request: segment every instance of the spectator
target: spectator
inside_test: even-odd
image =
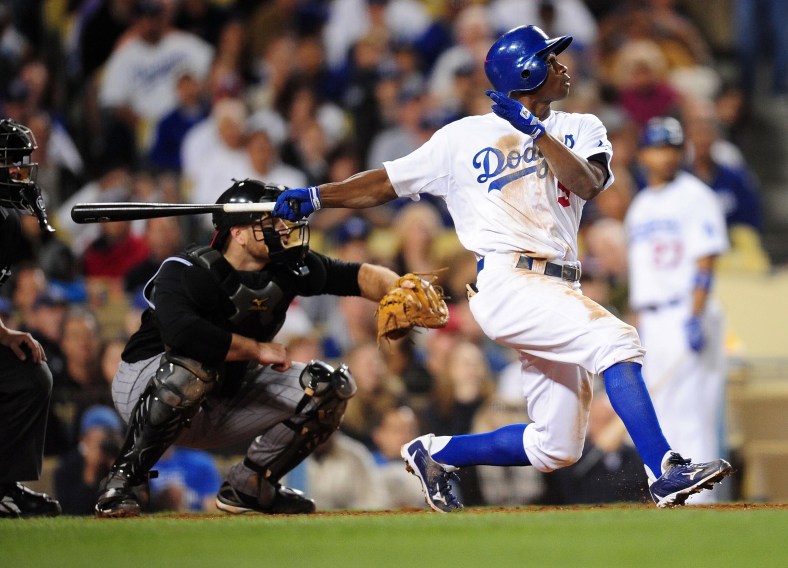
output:
[[[444,372],[436,375],[432,393],[432,405],[426,414],[427,430],[441,436],[465,434],[471,431],[474,416],[495,390],[491,372],[483,352],[476,344],[460,339],[451,351]],[[476,468],[466,468],[458,486],[464,503],[483,504]]]
[[[53,376],[52,404],[54,413],[69,429],[70,446],[74,444],[79,431],[79,422],[82,412],[94,403],[112,406],[109,387],[101,376],[99,355],[101,346],[99,322],[91,310],[80,306],[70,306],[66,313],[62,325],[60,348],[63,354],[65,365],[62,372]],[[59,448],[63,451],[71,448]]]
[[[194,511],[215,510],[215,496],[221,484],[221,477],[211,454],[204,450],[171,446],[164,453],[154,467],[158,472],[158,476],[150,481],[152,509],[160,511]]]
[[[419,434],[419,424],[415,412],[409,406],[398,406],[384,411],[379,420],[373,427],[372,434],[375,450],[373,454],[377,467],[376,477],[382,480],[387,493],[390,498],[389,506],[393,508],[412,507],[425,507],[425,502],[419,488],[414,486],[407,470],[403,467],[400,452],[401,446]]]
[[[177,105],[176,82],[186,69],[200,80],[206,78],[214,52],[211,46],[195,35],[170,28],[164,0],[136,0],[133,33],[119,43],[107,61],[101,80],[98,98],[101,108],[108,110],[107,143],[119,153],[128,157],[135,157],[137,151],[149,148],[149,129]]]
[[[163,170],[180,172],[182,167],[181,156],[183,140],[190,129],[207,118],[209,111],[203,97],[203,83],[188,70],[180,75],[176,82],[176,90],[178,101],[177,106],[162,118],[156,125],[156,129],[148,157],[149,162],[154,166]]]
[[[108,473],[122,442],[123,424],[114,409],[108,406],[97,405],[87,408],[80,421],[79,438],[79,445],[60,458],[54,477],[54,490],[66,515],[94,515],[95,496],[98,492],[100,480]]]
[[[468,65],[479,64],[484,61],[487,52],[493,42],[493,32],[486,7],[479,4],[465,4],[453,21],[452,29],[456,44],[445,50],[437,59],[430,75],[428,88],[430,96],[434,97],[443,108],[456,109],[459,103],[452,88],[453,81],[457,70]]]
[[[188,131],[183,141],[182,150],[182,159],[183,173],[187,189],[186,196],[192,203],[214,203],[220,192],[232,184],[232,178],[238,176],[238,172],[247,169],[247,159],[244,135],[248,113],[246,106],[239,98],[226,97],[215,102],[209,117]],[[210,218],[201,220],[206,231],[210,231]]]
[[[393,220],[393,225],[399,244],[394,260],[395,271],[402,275],[409,272],[422,273],[430,273],[438,269],[434,256],[436,242],[442,230],[442,224],[440,216],[431,204],[420,203],[409,203],[401,208]]]
[[[388,508],[390,503],[388,494],[381,484],[372,454],[368,448],[358,441],[340,432],[336,432],[325,442],[316,448],[305,462],[308,488],[307,493],[322,510],[376,510]]]
[[[83,4],[87,12],[81,16],[82,22],[78,38],[80,67],[82,76],[89,78],[106,62],[119,39],[132,23],[134,15],[134,2],[127,0],[105,0],[94,4]]]
[[[782,0],[735,0],[735,26],[738,43],[737,54],[739,66],[739,85],[748,100],[752,99],[757,83],[758,62],[762,60],[764,54],[770,53],[772,63],[770,92],[774,95],[785,98],[788,92],[788,34],[783,23],[788,21],[788,4]]]
[[[393,376],[386,367],[385,360],[374,342],[369,341],[358,344],[346,354],[345,358],[358,387],[356,395],[349,401],[343,422],[340,429],[346,434],[362,442],[370,451],[375,447],[372,438],[372,426],[376,424],[387,409],[399,406],[406,401],[405,389],[399,377]]]
[[[641,127],[653,117],[679,114],[680,96],[667,80],[667,63],[664,56],[656,44],[649,40],[634,40],[626,43],[616,53],[614,64],[615,84],[618,90],[618,102],[631,120]]]
[[[762,272],[769,269],[769,260],[761,245],[762,215],[759,190],[755,179],[745,164],[735,165],[722,163],[719,157],[720,152],[714,152],[721,144],[718,123],[710,113],[696,113],[688,117],[686,125],[687,136],[691,157],[688,170],[713,189],[725,215],[731,248],[720,260],[720,268]]]
[[[539,502],[545,490],[545,476],[533,468],[510,466],[506,467],[476,466],[473,473],[477,477],[482,501],[485,505],[513,506]],[[474,415],[471,432],[477,433],[491,431],[515,423],[527,421],[526,401],[522,397],[520,370],[521,363],[516,361],[509,372],[512,381],[517,383],[518,388],[507,391],[499,388],[496,393],[490,396]]]
[[[148,257],[131,266],[124,276],[124,291],[131,296],[142,290],[140,289],[153,277],[163,261],[177,252],[182,247],[183,233],[181,225],[176,217],[161,217],[147,220],[145,235],[148,251]]]
[[[87,183],[74,194],[60,205],[55,214],[56,222],[66,235],[72,250],[78,258],[83,254],[89,243],[99,237],[101,231],[99,224],[77,224],[71,218],[71,210],[76,203],[126,201],[130,195],[132,182],[130,168],[110,157],[108,151],[105,159],[100,159],[98,165],[99,170],[95,178]]]
[[[147,258],[149,254],[149,247],[144,238],[136,235],[132,232],[132,223],[127,221],[100,224],[100,236],[90,243],[85,250],[82,259],[83,273],[88,278],[105,278],[122,281],[132,268]]]
[[[291,166],[281,162],[278,149],[286,137],[286,125],[280,116],[273,111],[261,110],[252,115],[246,123],[246,159],[244,165],[238,171],[239,179],[248,178],[263,180],[269,183],[284,185],[288,187],[297,187],[307,183],[307,177],[302,172]]]

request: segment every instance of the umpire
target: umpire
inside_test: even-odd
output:
[[[316,505],[300,492],[281,485],[280,479],[337,430],[349,398],[355,394],[355,385],[344,364],[337,369],[317,360],[306,364],[291,362],[284,346],[272,341],[284,322],[289,305],[295,297],[325,294],[363,297],[378,302],[398,278],[392,270],[376,265],[341,262],[308,250],[308,226],[305,220],[291,225],[268,214],[214,212],[215,235],[210,246],[194,246],[164,261],[143,292],[150,307],[143,313],[141,327],[128,342],[112,386],[114,403],[128,425],[127,437],[108,477],[103,481],[96,507],[97,517],[130,517],[139,515],[148,498],[148,481],[152,468],[170,444],[207,449],[250,443],[244,459],[231,468],[216,497],[217,508],[230,513],[312,513]],[[244,179],[235,183],[219,197],[217,203],[273,203],[284,188]]]
[[[19,482],[40,479],[46,426],[52,386],[52,378],[42,346],[28,333],[10,329],[0,319],[0,518],[11,518],[60,515],[61,509],[59,503],[47,495],[30,490]],[[53,230],[48,222],[39,190],[35,182],[37,164],[30,161],[31,154],[37,146],[32,132],[26,127],[10,119],[2,119],[0,123],[0,245],[0,286],[9,278],[11,265],[15,262],[21,236],[21,225],[15,209],[36,215],[43,230]]]

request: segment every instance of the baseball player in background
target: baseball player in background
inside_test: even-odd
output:
[[[143,313],[141,327],[129,340],[112,384],[113,402],[128,426],[126,439],[108,477],[103,480],[95,510],[98,517],[138,517],[148,498],[148,481],[152,467],[171,444],[206,449],[230,446],[252,440],[244,458],[230,469],[216,497],[217,508],[230,513],[302,514],[315,511],[315,503],[299,491],[281,485],[280,479],[334,433],[342,418],[349,398],[355,394],[355,383],[343,364],[336,369],[318,360],[306,364],[291,361],[284,346],[272,340],[284,323],[288,307],[297,295],[353,295],[379,301],[398,278],[396,274],[383,266],[338,261],[308,250],[308,225],[302,221],[290,226],[268,213],[217,213],[212,216],[216,232],[210,246],[193,246],[165,260],[143,291],[150,308]],[[237,181],[218,198],[218,203],[273,203],[283,188],[251,180]]]
[[[657,117],[647,123],[640,141],[639,161],[647,177],[647,185],[633,200],[625,220],[629,242],[630,305],[637,313],[639,330],[647,351],[644,365],[646,381],[667,438],[682,441],[682,450],[700,460],[710,460],[720,454],[720,437],[725,375],[724,335],[721,308],[709,295],[713,281],[715,260],[728,246],[724,214],[714,192],[696,177],[681,170],[684,159],[684,137],[681,125],[675,118]],[[714,501],[714,492],[705,492],[691,498],[692,502]]]
[[[450,484],[456,468],[475,465],[531,465],[545,473],[577,462],[583,448],[592,393],[592,375],[602,375],[612,405],[627,428],[647,468],[652,496],[659,507],[682,503],[690,495],[722,480],[732,469],[724,460],[693,464],[673,450],[663,434],[641,373],[644,353],[636,330],[579,292],[580,266],[577,260],[577,232],[583,204],[614,182],[610,166],[612,149],[601,121],[596,116],[553,111],[550,104],[568,96],[571,78],[557,57],[572,41],[571,35],[551,39],[536,26],[521,26],[502,35],[489,50],[484,69],[495,90],[486,92],[493,101],[492,114],[462,118],[440,129],[425,144],[407,156],[383,164],[384,168],[359,173],[342,182],[285,191],[277,200],[274,215],[295,221],[323,207],[366,208],[401,197],[419,198],[420,193],[436,195],[446,200],[461,243],[478,258],[478,278],[469,300],[474,317],[488,336],[518,352],[522,367],[522,388],[533,423],[509,425],[487,433],[453,436],[423,435],[402,446],[402,457],[420,481],[427,502],[434,510],[448,512],[462,507]]]

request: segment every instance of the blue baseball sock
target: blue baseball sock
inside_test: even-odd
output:
[[[661,460],[670,447],[663,434],[650,397],[643,379],[641,365],[633,362],[621,362],[611,366],[603,373],[606,392],[614,409],[625,425],[644,463],[656,477],[661,476]]]
[[[452,436],[446,445],[431,456],[438,462],[458,467],[477,465],[512,466],[518,466],[531,465],[523,447],[523,432],[528,424],[512,424],[487,433]]]

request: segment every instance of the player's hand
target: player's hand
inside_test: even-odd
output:
[[[288,370],[292,366],[292,362],[288,356],[284,345],[277,343],[261,343],[258,344],[257,362],[263,365],[269,365],[275,370],[281,372]]]
[[[496,115],[506,120],[517,129],[533,139],[537,139],[545,133],[545,128],[541,121],[535,116],[518,101],[507,96],[503,92],[488,90],[484,93],[491,98],[494,103],[491,108]]]
[[[695,352],[700,352],[703,348],[705,344],[705,335],[703,330],[701,318],[697,316],[692,317],[686,322],[685,327],[687,335],[688,344],[691,350]]]
[[[286,190],[281,193],[277,199],[273,212],[274,216],[294,222],[299,221],[303,218],[307,217],[312,213],[320,209],[321,205],[318,188],[315,186],[305,188],[299,188]]]
[[[0,345],[10,348],[18,358],[23,361],[29,360],[36,364],[47,360],[43,348],[39,342],[33,338],[31,334],[6,328],[3,328],[0,332]]]

